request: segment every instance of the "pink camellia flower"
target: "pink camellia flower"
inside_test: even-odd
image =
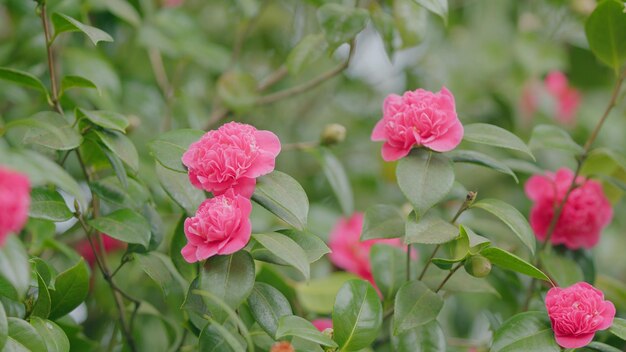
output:
[[[375,126],[371,136],[372,141],[384,141],[382,149],[382,156],[385,161],[394,161],[406,156],[414,146],[424,146],[438,152],[445,152],[454,149],[460,142],[463,136],[464,130],[456,114],[454,96],[444,86],[439,93],[435,93],[421,89],[406,92],[401,96],[391,94],[385,100],[383,106],[383,117]]]
[[[79,254],[83,257],[88,264],[92,267],[96,264],[96,258],[94,254],[91,246],[88,239],[83,239],[74,246]],[[103,248],[104,253],[112,253],[118,250],[124,249],[127,245],[125,243],[109,236],[105,234],[101,234],[102,238]],[[96,241],[94,244],[99,247],[99,243]]]
[[[402,247],[402,243],[399,238],[389,239],[375,239],[364,241],[360,241],[360,236],[364,217],[363,213],[356,212],[349,218],[340,218],[332,230],[329,236],[329,247],[332,251],[329,256],[332,263],[338,267],[347,271],[355,274],[371,283],[376,287],[373,277],[369,255],[372,247],[375,243],[384,243],[400,247]]]
[[[544,83],[547,91],[555,100],[557,105],[556,110],[556,119],[563,123],[570,124],[574,122],[574,118],[580,104],[581,97],[579,92],[574,88],[570,87],[566,76],[561,71],[552,71],[545,78]]]
[[[274,170],[275,160],[281,149],[281,145],[277,136],[270,131],[258,130],[254,126],[233,122],[222,125],[219,129],[207,132],[199,141],[192,143],[187,151],[183,154],[182,162],[188,169],[190,182],[196,187],[211,192],[215,195],[220,195],[232,188],[237,193],[249,198],[253,194],[257,177],[267,174]]]
[[[610,223],[613,213],[612,207],[603,192],[602,187],[597,181],[589,180],[579,176],[576,180],[577,187],[570,194],[557,223],[551,238],[552,244],[563,244],[570,249],[591,248],[598,243],[602,229]],[[555,209],[564,197],[573,179],[574,175],[571,170],[563,168],[554,173],[548,173],[544,175],[534,175],[525,183],[525,191],[528,197],[534,201],[530,216],[530,224],[539,240],[544,240]]]
[[[322,332],[325,330],[333,327],[332,319],[324,318],[320,319],[316,319],[312,321],[312,323],[318,330]]]
[[[18,233],[24,226],[28,217],[28,212],[30,204],[30,183],[28,178],[24,175],[20,173],[0,166],[0,246],[3,246],[9,233]]]
[[[206,200],[201,204],[194,217],[185,219],[184,231],[189,243],[183,247],[181,254],[187,262],[191,263],[203,260],[215,255],[224,255],[231,254],[243,248],[249,241],[251,234],[250,214],[253,207],[249,199],[235,193],[232,189],[221,195]]]
[[[545,299],[545,303],[557,343],[564,348],[580,348],[590,343],[594,337],[596,331],[607,329],[612,325],[616,312],[614,304],[609,301],[604,301],[604,293],[585,282],[579,282],[567,288],[554,287],[549,290]]]

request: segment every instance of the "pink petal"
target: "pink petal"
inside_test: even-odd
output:
[[[196,246],[193,245],[189,243],[183,247],[181,251],[181,254],[185,260],[189,263],[194,263],[198,261],[198,259],[196,256]]]
[[[231,254],[240,250],[246,246],[250,239],[251,233],[251,224],[249,219],[244,219],[239,230],[231,235],[228,241],[217,253],[222,255]]]
[[[213,243],[209,243],[202,246],[197,247],[196,252],[196,256],[198,260],[204,260],[208,258],[217,254],[217,252],[216,245]]]
[[[253,195],[255,187],[256,182],[256,178],[250,178],[244,177],[246,178],[241,178],[236,182],[238,183],[231,188],[238,194],[244,197],[249,198]]]
[[[264,130],[260,130],[255,132],[256,140],[259,148],[270,153],[275,157],[280,153],[281,149],[281,144],[279,138],[273,133],[269,131]]]
[[[616,309],[613,303],[609,301],[604,301],[604,308],[605,308],[601,315],[603,316],[604,320],[600,326],[598,326],[598,330],[603,330],[608,328],[613,324],[614,318],[616,314]]]
[[[371,135],[371,140],[374,141],[385,141],[387,138],[385,134],[385,121],[386,120],[382,119],[377,122],[377,123],[374,128]]]
[[[269,173],[273,171],[275,167],[275,158],[277,157],[269,152],[261,151],[254,161],[252,165],[248,169],[244,175],[250,178],[255,178]]]
[[[461,141],[463,137],[464,131],[462,124],[457,120],[448,130],[444,135],[440,136],[432,142],[425,143],[424,145],[429,148],[435,151],[440,152],[446,152],[456,148]]]
[[[330,319],[316,319],[312,321],[312,323],[318,330],[323,332],[325,330],[333,327],[332,320]]]
[[[554,191],[553,185],[551,181],[547,177],[543,175],[534,175],[528,179],[524,187],[525,192],[529,199],[536,201],[546,197],[553,197]]]
[[[555,335],[556,342],[562,347],[567,348],[578,348],[583,347],[589,344],[593,339],[596,332],[587,334],[575,336],[559,336]]]
[[[409,154],[410,150],[411,150],[412,146],[407,147],[409,148],[402,149],[396,148],[387,143],[384,143],[382,147],[382,159],[388,162],[394,161],[404,157]]]

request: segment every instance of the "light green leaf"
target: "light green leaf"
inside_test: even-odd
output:
[[[574,260],[558,254],[554,251],[546,252],[541,251],[540,256],[543,270],[550,276],[559,287],[567,287],[579,282],[584,281],[583,271]]]
[[[47,352],[70,352],[70,343],[65,333],[58,325],[51,321],[42,319],[38,317],[31,317],[30,323],[37,331],[41,336],[46,346]]]
[[[59,34],[65,32],[72,32],[79,31],[85,34],[91,41],[95,45],[97,45],[99,41],[112,42],[113,38],[105,32],[95,27],[84,24],[69,16],[58,13],[53,13],[51,18],[55,31],[54,35],[51,41],[54,41]]]
[[[130,209],[119,209],[107,215],[96,218],[89,221],[89,225],[93,227],[100,232],[124,242],[139,244],[147,248],[151,237],[150,230],[150,225],[144,217],[138,213]]]
[[[616,336],[623,340],[626,340],[626,320],[621,318],[614,318],[612,326],[609,329],[610,332]]]
[[[252,291],[247,300],[252,315],[257,323],[271,336],[277,338],[277,331],[281,317],[287,316],[291,316],[293,313],[289,302],[282,293],[272,286],[261,282],[255,283]]]
[[[485,154],[479,152],[467,150],[455,150],[448,153],[448,154],[452,160],[456,163],[469,163],[487,167],[496,171],[509,175],[514,179],[516,183],[520,183],[518,179],[514,172],[505,164]]]
[[[8,322],[5,310],[3,304],[0,304],[0,350],[3,350],[4,347],[7,342],[8,338]]]
[[[394,20],[392,16],[383,10],[383,9],[379,4],[374,2],[369,5],[369,10],[371,19],[373,24],[380,36],[383,42],[387,56],[391,62],[393,56],[394,50]]]
[[[37,188],[33,188],[31,192],[31,201],[29,209],[29,217],[54,221],[56,222],[65,221],[72,218],[73,214],[68,208],[62,196],[57,192],[48,188],[39,187]]]
[[[206,197],[203,191],[196,188],[190,183],[187,174],[180,173],[164,167],[160,163],[155,164],[157,176],[165,192],[179,205],[184,209],[187,215],[192,216],[196,211],[200,205],[206,198]]]
[[[307,231],[287,230],[279,230],[275,232],[283,234],[291,239],[303,249],[309,262],[312,263],[320,259],[324,255],[331,252],[326,244],[321,238],[314,234]]]
[[[45,95],[48,96],[47,90],[43,83],[36,77],[29,73],[18,70],[5,67],[0,67],[0,79],[5,80],[19,84],[39,91]]]
[[[392,12],[395,26],[400,36],[402,43],[402,48],[406,48],[413,47],[419,44],[424,38],[426,36],[428,20],[428,11],[424,8],[418,5],[415,0],[394,0]]]
[[[406,283],[399,289],[395,299],[393,325],[393,335],[398,335],[417,327],[428,323],[436,319],[443,305],[443,301],[442,297],[433,292],[422,281],[411,281]]]
[[[329,275],[324,277],[296,283],[295,289],[298,300],[307,311],[323,314],[332,313],[335,297],[337,293],[344,283],[357,277],[352,274],[344,272],[334,272]]]
[[[320,148],[318,157],[325,175],[335,194],[345,216],[350,216],[354,211],[354,198],[349,179],[343,166],[334,154],[328,148]]]
[[[42,337],[36,329],[25,321],[19,318],[9,317],[8,321],[9,341],[13,341],[18,347],[17,351],[47,352],[47,347]]]
[[[56,112],[46,111],[37,113],[29,118],[16,120],[9,123],[5,126],[7,131],[17,127],[22,127],[27,128],[23,138],[23,143],[35,144],[57,150],[69,150],[77,148],[82,143],[82,136],[69,124],[65,118]]]
[[[0,247],[0,293],[7,296],[12,299],[18,300],[24,296],[29,287],[31,270],[27,252],[22,243],[16,236],[10,235],[6,238],[4,246]]]
[[[548,125],[538,125],[533,129],[529,143],[529,147],[532,149],[539,149],[558,150],[574,154],[582,154],[583,148],[574,141],[568,133],[559,127]]]
[[[255,191],[252,197],[254,201],[274,214],[279,218],[299,230],[303,230],[306,226],[309,207],[309,202],[306,193],[300,184],[290,176],[284,173],[277,171],[271,173],[260,177],[257,180]]]
[[[52,319],[58,318],[70,312],[86,299],[89,289],[89,270],[82,258],[74,266],[59,274],[55,279],[54,290],[50,291],[51,306],[50,315]]]
[[[275,338],[280,339],[287,336],[292,336],[297,337],[322,345],[332,347],[336,347],[339,345],[326,335],[322,334],[312,323],[305,319],[294,315],[287,316],[284,316],[279,319],[279,323]]]
[[[101,92],[95,83],[90,80],[80,76],[67,75],[69,76],[64,76],[61,82],[61,91],[60,95],[63,96],[64,92],[70,89],[75,88],[89,88],[96,89],[96,90],[100,96]]]
[[[447,25],[448,15],[448,0],[415,0],[418,4],[422,6],[441,17]]]
[[[370,259],[373,277],[377,287],[386,301],[391,301],[400,287],[406,280],[406,250],[385,244],[374,244],[371,249],[370,254]]]
[[[394,351],[401,352],[410,352],[421,351],[425,352],[430,351],[437,352],[442,351],[446,351],[446,341],[444,333],[437,321],[432,321],[426,324],[407,331],[397,336],[392,336],[391,340],[394,347]]]
[[[494,125],[483,123],[476,123],[464,125],[464,132],[463,139],[469,142],[493,146],[518,151],[526,154],[535,160],[534,156],[526,144],[518,137],[514,134],[504,129]]]
[[[496,216],[507,225],[522,242],[533,254],[535,250],[535,238],[532,230],[525,217],[515,208],[509,204],[497,199],[485,199],[475,203],[470,207],[475,208],[480,208]]]
[[[402,214],[396,207],[382,204],[378,204],[368,208],[364,214],[363,227],[361,234],[361,241],[380,238],[397,238],[405,235],[405,222],[404,217]]]
[[[272,233],[268,234],[254,234],[251,236],[274,255],[282,260],[289,265],[295,268],[308,280],[310,277],[310,266],[305,252],[297,243],[290,238],[280,233]]]
[[[518,272],[541,280],[550,281],[550,279],[541,271],[531,264],[515,255],[497,247],[489,247],[480,251],[480,255],[486,257],[493,264],[502,268]]]
[[[405,243],[436,244],[441,244],[449,242],[458,237],[459,233],[459,229],[455,226],[439,218],[430,211],[417,221],[415,219],[416,217],[414,212],[410,214],[406,222],[405,239]]]
[[[449,159],[442,154],[432,152],[427,150],[420,149],[414,151],[406,157],[400,160],[397,166],[396,173],[398,184],[401,190],[413,206],[418,216],[422,216],[425,212],[444,198],[452,188],[454,180],[454,173],[452,165]]]
[[[130,3],[125,0],[107,0],[103,2],[110,12],[116,16],[124,20],[133,26],[137,27],[141,24],[141,20],[140,16],[131,3]]]
[[[84,117],[94,124],[107,129],[118,131],[124,133],[129,124],[128,120],[125,116],[115,112],[99,110],[94,110],[92,111],[79,108],[76,112],[77,117]]]
[[[311,34],[306,36],[292,49],[287,58],[286,63],[288,71],[292,75],[297,75],[304,69],[316,62],[326,50],[327,45],[323,34]]]
[[[340,347],[340,351],[356,351],[368,346],[375,340],[379,333],[382,325],[382,315],[383,315],[381,303],[377,294],[373,287],[368,282],[361,280],[350,280],[343,285],[337,294],[335,301],[332,315],[334,334],[333,339],[337,342]]]
[[[596,8],[589,17],[585,25],[585,31],[591,51],[595,54],[598,59],[612,68],[617,72],[626,59],[626,43],[622,35],[626,32],[626,14],[624,11],[624,2],[617,0],[606,0],[598,3]]]
[[[250,110],[254,105],[258,97],[257,82],[253,76],[247,73],[239,71],[227,71],[219,79],[217,83],[217,93],[220,98],[227,107],[239,113],[244,113]]]
[[[103,144],[105,146],[116,155],[128,166],[129,166],[134,173],[138,173],[139,163],[139,157],[136,149],[132,141],[125,135],[117,131],[102,131],[94,130],[93,132]]]
[[[182,157],[192,143],[201,139],[205,132],[200,130],[186,129],[181,129],[179,130],[174,130],[164,133],[148,144],[149,147],[154,158],[164,167],[182,173],[187,173],[187,170],[182,163]]]
[[[317,12],[317,17],[321,27],[322,27],[327,41],[332,49],[336,48],[340,45],[354,38],[359,32],[365,28],[369,15],[366,10],[334,3],[328,3],[320,7]]]
[[[505,321],[499,329],[495,332],[491,352],[498,352],[531,351],[554,352],[559,352],[561,349],[554,339],[552,329],[545,313],[532,311],[518,314]]]

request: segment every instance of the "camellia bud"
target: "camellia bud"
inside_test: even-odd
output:
[[[491,263],[488,259],[483,256],[479,255],[474,255],[465,260],[464,266],[467,273],[475,277],[481,278],[487,276],[490,272],[492,267]]]
[[[340,143],[344,141],[346,136],[346,129],[343,125],[334,123],[326,126],[323,131],[320,138],[320,143],[323,145],[331,145]]]
[[[280,341],[272,345],[270,352],[296,352],[294,347],[292,346],[290,342],[286,341]]]

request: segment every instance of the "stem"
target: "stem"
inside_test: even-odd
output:
[[[52,95],[51,100],[52,106],[58,113],[63,114],[62,108],[59,102],[59,97],[58,86],[56,78],[54,60],[51,45],[52,47],[52,42],[49,23],[47,16],[46,6],[44,2],[40,7],[40,15],[44,32],[47,56],[47,61],[51,84],[51,93]]]
[[[459,268],[464,264],[461,263],[463,262],[459,263],[453,268],[452,268],[448,274],[440,284],[435,291],[435,293],[438,293]]]
[[[407,282],[410,281],[411,274],[410,276],[411,267],[411,243],[407,244],[406,263],[406,280]]]

